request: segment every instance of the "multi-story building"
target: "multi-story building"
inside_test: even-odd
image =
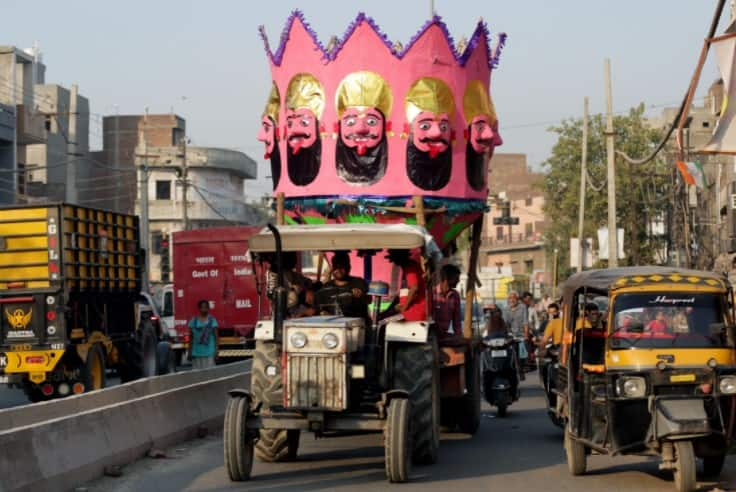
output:
[[[89,159],[89,101],[79,94],[77,86],[73,85],[68,89],[58,85],[45,83],[45,68],[38,48],[22,50],[12,46],[1,46],[0,51],[0,171],[0,203],[25,203],[43,201],[61,201],[78,202],[80,198],[79,188],[89,176],[91,163]]]
[[[485,216],[480,254],[480,279],[483,285],[479,292],[483,299],[504,299],[511,288],[529,290],[540,296],[549,286],[549,274],[551,270],[542,239],[545,223],[543,191],[540,186],[544,175],[531,171],[528,167],[525,154],[512,154],[498,153],[493,158],[489,176],[490,212]],[[494,224],[494,219],[502,218],[504,207],[509,207],[508,216],[518,219],[518,224]]]
[[[162,254],[167,255],[167,249],[161,247],[162,241],[172,233],[181,230],[241,224],[257,224],[261,215],[245,201],[245,181],[256,178],[256,163],[244,153],[227,149],[192,146],[187,143],[185,120],[176,114],[157,115],[125,115],[105,117],[103,121],[103,150],[93,155],[105,166],[99,166],[95,178],[99,184],[99,191],[94,199],[106,208],[140,214],[140,192],[136,181],[147,182],[149,229],[149,272],[152,282],[167,281],[173,277],[161,269]],[[138,170],[143,167],[148,169],[146,180]]]

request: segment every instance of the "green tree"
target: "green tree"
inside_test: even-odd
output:
[[[624,244],[626,259],[618,263],[633,265],[655,263],[655,252],[662,247],[661,240],[650,237],[648,227],[652,220],[666,217],[671,171],[661,156],[648,163],[640,165],[629,164],[617,154],[616,161],[617,225],[625,230]],[[581,161],[582,119],[569,119],[549,130],[558,134],[558,140],[545,164],[546,176],[542,185],[545,196],[545,210],[548,225],[545,235],[546,248],[551,253],[558,248],[560,280],[571,273],[569,266],[569,245],[571,237],[577,237]],[[588,184],[586,192],[584,237],[597,237],[596,230],[607,225],[607,214],[605,122],[603,115],[598,114],[589,118],[588,145]],[[615,149],[634,157],[639,157],[650,153],[662,137],[662,130],[649,127],[643,115],[645,106],[641,104],[626,115],[614,117]]]

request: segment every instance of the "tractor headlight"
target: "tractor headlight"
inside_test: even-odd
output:
[[[337,348],[339,344],[339,340],[338,336],[333,333],[326,333],[322,338],[322,342],[323,346],[327,349],[333,349]]]
[[[304,333],[300,332],[296,332],[291,334],[289,338],[291,345],[296,348],[301,349],[307,345],[307,337]]]
[[[505,338],[501,337],[495,337],[493,338],[488,338],[484,339],[484,344],[489,347],[494,347],[499,348],[505,346],[507,342]]]
[[[640,398],[645,396],[647,387],[645,378],[641,377],[626,377],[618,380],[617,389],[617,395],[632,398]]]
[[[719,389],[722,394],[736,394],[736,376],[724,376],[720,378],[719,385]]]

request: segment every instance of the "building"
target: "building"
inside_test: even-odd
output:
[[[544,176],[529,169],[525,154],[511,154],[499,153],[494,155],[489,176],[490,211],[485,216],[480,253],[480,280],[483,285],[479,291],[484,300],[505,299],[509,290],[530,290],[540,297],[550,284],[550,267],[542,238],[545,228],[544,197],[541,185]],[[494,224],[494,220],[503,218],[505,206],[509,216],[519,220],[514,224]]]
[[[89,101],[80,95],[76,84],[69,89],[55,84],[45,84],[46,67],[41,60],[41,54],[37,47],[25,51],[12,46],[0,46],[0,172],[0,203],[6,204],[57,201],[78,202],[80,198],[79,188],[90,175],[89,144]]]
[[[108,116],[103,119],[103,150],[94,154],[95,158],[106,165],[97,168],[95,179],[99,180],[99,190],[94,200],[111,209],[140,215],[141,205],[137,180],[147,183],[149,230],[149,274],[152,282],[165,282],[173,279],[161,265],[171,261],[165,240],[171,233],[182,230],[241,224],[258,224],[262,215],[245,201],[245,181],[256,178],[257,168],[255,161],[243,153],[228,149],[192,146],[188,144],[185,119],[173,114],[158,115],[130,115]],[[148,168],[147,179],[138,170]]]

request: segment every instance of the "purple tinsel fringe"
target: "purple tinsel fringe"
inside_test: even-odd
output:
[[[506,33],[499,33],[497,46],[492,52],[489,46],[490,34],[486,23],[480,20],[463,53],[458,53],[453,39],[446,25],[439,16],[435,16],[426,22],[410,40],[401,52],[395,51],[392,43],[387,36],[380,28],[374,19],[361,12],[357,16],[348,26],[342,37],[338,41],[332,52],[328,52],[320,41],[300,10],[295,10],[290,15],[281,34],[279,45],[275,53],[271,49],[264,26],[259,26],[259,33],[267,53],[273,63],[278,66],[281,64],[291,28],[296,18],[302,22],[317,48],[322,54],[322,58],[325,62],[334,61],[346,42],[362,22],[366,22],[374,31],[388,48],[391,53],[399,59],[403,58],[417,41],[431,26],[436,25],[440,28],[456,61],[463,67],[483,38],[488,56],[489,69],[497,67],[502,49],[506,41]]]

